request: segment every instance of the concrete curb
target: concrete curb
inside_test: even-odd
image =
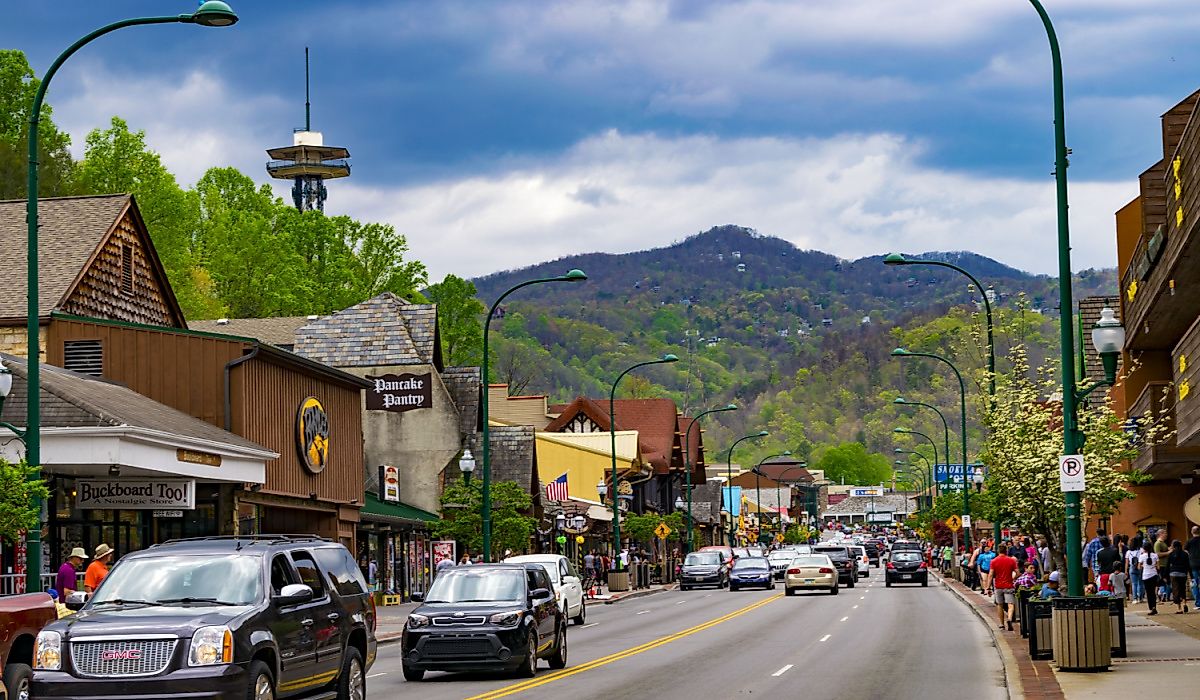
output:
[[[627,600],[639,598],[659,593],[668,590],[673,590],[673,588],[655,588],[633,591],[616,599],[601,601],[606,605],[613,605]]]
[[[941,582],[944,587],[949,591],[977,617],[988,631],[1001,659],[1006,691],[1011,700],[1024,700],[1025,696],[1019,680],[1012,675],[1010,668],[1017,668],[1017,660],[1005,640],[997,635],[997,631],[991,621],[973,604],[961,593],[947,582],[941,573],[934,574]]]

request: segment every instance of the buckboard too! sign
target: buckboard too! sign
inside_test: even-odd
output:
[[[392,374],[365,377],[373,385],[366,393],[366,406],[368,410],[385,410],[395,412],[401,412],[416,409],[432,407],[432,380],[431,373],[418,375],[405,373],[400,375]]]
[[[195,481],[178,479],[118,480],[89,480],[81,479],[76,482],[76,507],[80,509],[130,509],[137,510],[182,509],[189,510],[194,508]]]

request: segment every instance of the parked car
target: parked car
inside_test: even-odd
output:
[[[801,589],[825,589],[832,595],[837,595],[839,588],[839,578],[838,569],[828,555],[819,553],[797,556],[789,565],[786,572],[785,585],[785,594],[791,596]]]
[[[893,552],[886,565],[885,574],[885,586],[890,587],[895,583],[919,583],[923,586],[928,586],[928,570],[920,552],[913,550],[899,550]]]
[[[729,570],[723,552],[706,548],[697,552],[688,553],[685,557],[680,570],[680,589],[684,591],[701,586],[715,586],[719,589],[724,588],[729,582]]]
[[[855,560],[857,568],[857,575],[860,577],[868,577],[870,570],[870,562],[864,546],[858,545],[847,546]]]
[[[893,552],[904,550],[909,551],[915,551],[919,552],[923,551],[923,546],[920,542],[908,540],[898,540],[892,543],[891,550]]]
[[[32,675],[33,652],[37,636],[44,626],[57,619],[57,610],[53,600],[44,593],[0,597],[0,666],[3,682],[0,686],[0,698],[11,700],[25,700],[29,698]]]
[[[264,535],[252,537],[215,537],[172,541],[124,556],[78,613],[51,623],[36,637],[32,697],[146,697],[267,698],[312,695],[345,699],[366,697],[366,674],[376,657],[375,610],[365,579],[349,551],[340,544],[317,537]]]
[[[768,560],[764,557],[744,557],[735,561],[729,580],[729,587],[731,591],[736,591],[742,588],[756,586],[761,586],[765,589],[774,589],[774,580]]]
[[[511,671],[523,677],[534,677],[540,657],[548,659],[551,669],[565,668],[567,661],[567,619],[556,601],[546,569],[540,563],[478,565],[448,569],[436,578],[420,606],[409,615],[402,634],[401,650],[403,675],[407,681],[420,681],[428,670],[456,671]]]
[[[818,545],[813,548],[813,553],[827,554],[839,572],[839,582],[850,588],[854,588],[858,576],[856,563],[846,545]]]
[[[550,578],[556,598],[562,611],[578,626],[586,623],[586,600],[584,594],[582,580],[570,559],[562,555],[548,554],[511,556],[503,561],[507,563],[538,563],[545,567]]]
[[[713,551],[720,552],[723,557],[723,562],[727,572],[732,566],[733,562],[737,557],[735,549],[729,546],[715,545],[711,545],[700,548],[699,552]]]

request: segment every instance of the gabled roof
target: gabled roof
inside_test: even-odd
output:
[[[295,344],[297,330],[319,318],[315,316],[289,316],[257,319],[229,319],[189,321],[188,328],[192,330],[233,335],[251,338],[286,349],[292,348]]]
[[[679,424],[677,408],[675,402],[669,399],[618,399],[613,406],[617,430],[638,430],[643,460],[653,466],[658,473],[664,473],[670,468],[683,465],[675,463],[681,459],[681,437],[677,431]],[[544,432],[559,432],[581,413],[585,415],[603,430],[610,430],[610,424],[607,406],[586,397],[578,397],[564,408],[560,415],[545,428]]]
[[[785,458],[775,458],[761,465],[760,470],[765,477],[785,483],[811,483],[813,478],[806,468],[798,466],[802,460]]]
[[[38,316],[45,317],[66,302],[100,248],[128,212],[132,216],[148,261],[162,287],[162,292],[170,313],[182,324],[184,317],[131,194],[45,198],[38,199],[39,239],[39,271]],[[26,291],[27,244],[26,199],[0,201],[0,243],[5,251],[5,262],[10,274],[0,276],[0,318],[27,318]]]
[[[442,367],[440,343],[436,320],[436,306],[429,304],[412,304],[390,292],[385,292],[366,301],[304,325],[296,331],[295,352],[320,362],[339,367],[370,367],[427,364],[432,365],[440,371]]]
[[[479,418],[481,373],[479,367],[451,367],[444,369],[441,373],[442,380],[458,411],[460,432],[465,435],[473,434],[480,429]]]

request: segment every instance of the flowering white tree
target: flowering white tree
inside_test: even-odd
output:
[[[1062,405],[1055,369],[1043,367],[1031,373],[1024,347],[1017,346],[1009,354],[1013,371],[998,376],[995,402],[986,416],[988,431],[983,457],[990,468],[987,486],[995,501],[992,505],[1027,532],[1045,534],[1056,568],[1065,571],[1066,528],[1064,499],[1057,470],[1062,449]],[[1155,443],[1165,438],[1162,420],[1154,416],[1143,417],[1136,437],[1127,433],[1106,400],[1093,400],[1078,407],[1078,428],[1084,437],[1083,452],[1086,466],[1086,487],[1082,499],[1095,512],[1111,512],[1121,501],[1135,497],[1127,486],[1140,480],[1139,476],[1119,469],[1121,461],[1136,456],[1139,442]]]

